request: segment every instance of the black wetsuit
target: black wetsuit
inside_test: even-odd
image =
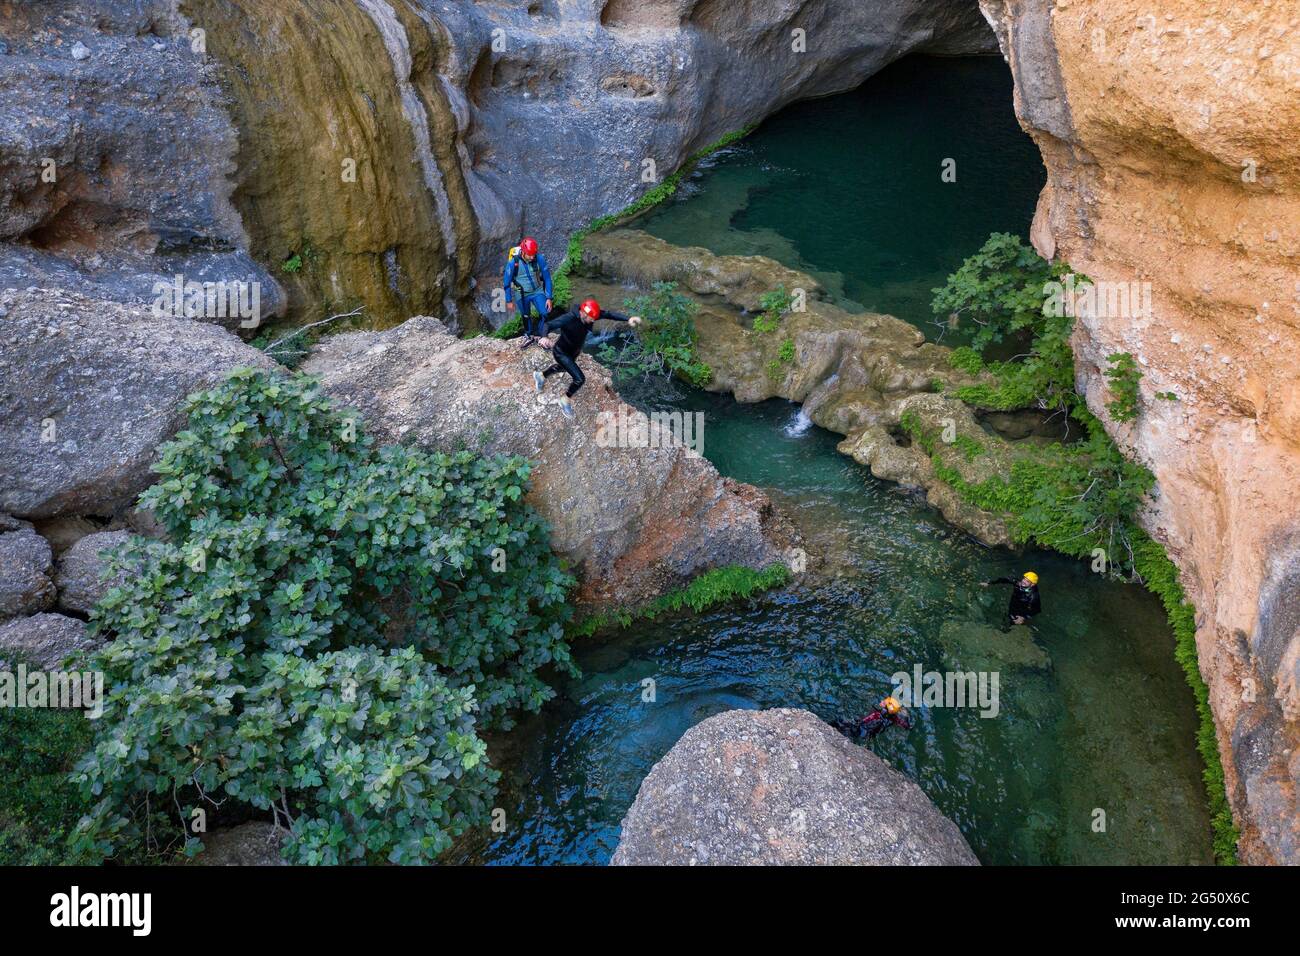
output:
[[[1017,617],[1027,620],[1041,612],[1041,601],[1037,585],[1032,584],[1026,587],[1020,583],[1021,579],[1005,578],[992,579],[988,584],[1010,584],[1014,585],[1008,608],[1008,620],[1013,622]]]
[[[545,323],[545,333],[558,332],[558,337],[552,349],[554,364],[541,373],[546,377],[562,372],[569,374],[572,381],[566,392],[570,398],[584,385],[585,377],[576,361],[581,352],[591,328],[582,318],[576,310],[570,310]],[[628,321],[628,316],[613,311],[602,311],[599,320]]]
[[[835,721],[832,726],[851,737],[862,739],[872,739],[889,726],[896,726],[909,731],[912,725],[906,713],[901,711],[892,715],[878,706],[865,716],[853,721]]]

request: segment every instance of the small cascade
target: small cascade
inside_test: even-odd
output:
[[[788,437],[798,437],[806,433],[813,423],[801,406],[791,420],[783,427],[784,434]]]

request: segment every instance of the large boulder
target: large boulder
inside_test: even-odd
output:
[[[937,810],[918,786],[865,748],[854,744],[806,710],[777,709],[764,711],[733,710],[710,718],[691,728],[648,774],[622,824],[622,837],[611,862],[615,865],[979,865],[957,826]]]
[[[579,359],[588,381],[575,399],[576,420],[566,420],[554,403],[564,386],[552,380],[548,395],[538,399],[531,374],[550,362],[541,348],[521,352],[517,342],[453,336],[436,318],[417,317],[390,331],[333,336],[315,349],[301,368],[322,377],[326,390],[360,413],[368,431],[384,442],[412,442],[426,448],[468,448],[521,455],[534,461],[529,499],[551,525],[553,547],[576,565],[582,581],[581,598],[592,603],[645,601],[707,569],[734,563],[758,568],[783,559],[792,534],[763,491],[725,478],[666,428],[622,404],[605,370],[587,356]],[[645,426],[645,446],[623,447],[602,438],[602,427],[626,420]]]
[[[0,666],[11,668],[21,661],[31,666],[47,669],[58,669],[66,658],[75,652],[93,650],[98,644],[88,636],[86,624],[79,620],[55,613],[41,613],[28,617],[16,618],[0,626]]]
[[[272,360],[216,325],[181,319],[159,318],[143,307],[90,299],[79,294],[35,290],[0,292],[0,510],[24,518],[46,518],[64,515],[109,515],[129,505],[152,480],[150,469],[159,443],[171,437],[183,422],[180,405],[187,394],[214,385],[238,366],[276,367]]]
[[[49,608],[55,600],[55,588],[52,578],[52,555],[49,543],[30,527],[15,523],[14,530],[0,531],[0,620],[19,615],[33,614]]]
[[[57,604],[61,610],[79,614],[88,614],[111,588],[122,582],[120,576],[115,579],[106,578],[103,554],[120,552],[130,538],[130,532],[125,530],[92,533],[81,538],[59,557],[55,578],[58,594]]]

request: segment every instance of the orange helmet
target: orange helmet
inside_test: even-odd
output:
[[[580,305],[580,312],[584,315],[592,319],[593,321],[599,319],[601,312],[601,308],[598,302],[594,299],[587,299]]]
[[[882,700],[881,705],[886,712],[892,715],[898,713],[901,708],[900,702],[892,696],[888,696]]]

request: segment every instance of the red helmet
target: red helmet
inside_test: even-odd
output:
[[[520,250],[523,255],[531,257],[536,256],[539,247],[537,241],[531,237],[525,237],[520,244]]]
[[[593,299],[587,299],[580,305],[580,312],[594,321],[598,319],[601,313],[601,308],[598,302]]]

